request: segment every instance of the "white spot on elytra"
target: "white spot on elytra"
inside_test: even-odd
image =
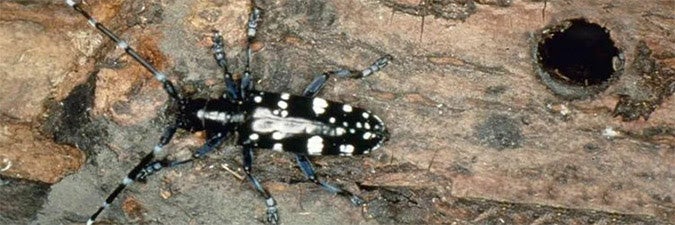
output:
[[[286,93],[281,93],[281,99],[285,100],[289,100],[290,96],[290,94]]]
[[[337,127],[339,128],[335,128],[335,130],[336,136],[340,136],[346,133],[346,129],[345,129],[341,127]]]
[[[348,146],[347,144],[346,150],[345,148],[346,152],[350,152],[350,153],[354,151],[354,149],[355,149],[353,145],[349,144]]]
[[[345,144],[341,145],[340,146],[340,152],[346,155],[352,155],[355,149],[353,145],[349,144],[345,145]]]
[[[349,128],[349,132],[352,134],[356,133],[355,132],[355,129],[351,128],[350,130]]]
[[[352,112],[353,109],[352,106],[351,106],[347,104],[344,104],[342,108],[344,112]]]
[[[371,128],[370,124],[368,123],[364,123],[364,127],[365,129],[370,130]]]
[[[272,150],[277,151],[283,151],[283,145],[280,143],[275,143],[273,146]]]
[[[329,120],[330,123],[335,123],[336,121],[337,120],[333,117],[330,117]]]
[[[325,100],[321,98],[315,98],[313,99],[312,108],[313,110],[317,115],[322,114],[325,112],[326,107],[328,107],[328,102]]]
[[[280,101],[276,104],[282,109],[286,109],[288,107],[288,103],[285,101]]]
[[[317,135],[315,135],[308,139],[307,144],[307,148],[309,156],[310,155],[320,155],[324,146],[323,143],[323,138]]]
[[[259,139],[259,135],[256,133],[251,134],[249,135],[249,139],[255,141]]]
[[[281,113],[282,118],[283,117],[287,117],[288,115],[288,111],[286,110],[282,110]]]
[[[374,135],[370,132],[365,132],[363,135],[363,139],[366,140],[371,139]]]
[[[344,121],[346,122],[343,122],[343,126],[346,127],[348,127],[349,123],[348,125],[348,122]]]
[[[358,128],[362,128],[362,123],[360,122],[356,122],[356,127]]]
[[[284,138],[286,136],[281,132],[277,132],[279,131],[272,133],[272,138],[276,140],[280,140]]]
[[[362,115],[363,118],[365,119],[369,118],[369,113],[365,112],[363,112]]]
[[[257,103],[261,103],[262,101],[262,97],[260,96],[255,96],[254,98],[254,102]]]

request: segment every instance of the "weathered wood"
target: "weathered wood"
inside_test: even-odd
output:
[[[396,60],[380,73],[365,80],[331,80],[321,97],[365,107],[382,117],[392,134],[391,140],[370,156],[355,158],[316,158],[319,173],[372,201],[365,214],[375,220],[367,220],[347,200],[330,196],[311,184],[295,183],[304,179],[289,155],[259,150],[255,171],[278,200],[284,224],[316,224],[473,223],[541,224],[560,223],[660,224],[674,221],[675,115],[674,18],[675,4],[671,1],[452,1],[447,5],[425,1],[297,1],[259,2],[264,11],[252,71],[259,80],[257,87],[272,91],[301,92],[315,74],[340,67],[363,67],[384,53],[392,54]],[[36,136],[79,147],[89,158],[80,170],[54,185],[36,221],[46,224],[85,220],[140,157],[154,146],[165,122],[166,97],[159,83],[62,3],[9,1],[0,3],[0,36],[0,54],[6,54],[1,65],[1,80],[0,121],[3,127],[32,126]],[[247,1],[86,1],[93,14],[117,32],[186,91],[215,96],[223,90],[220,73],[209,52],[207,35],[212,28],[223,31],[229,61],[237,74],[243,70]],[[239,149],[225,147],[209,159],[152,177],[147,184],[135,185],[100,218],[122,223],[148,221],[164,223],[250,223],[265,216],[255,191],[220,168],[223,162],[231,169],[241,166]],[[584,100],[566,100],[550,91],[536,76],[531,53],[536,34],[549,25],[580,17],[604,27],[624,56],[623,72],[598,94]],[[168,150],[182,156],[204,141],[199,137],[179,135]],[[88,104],[84,113],[59,104],[79,99]],[[8,152],[22,149],[0,149],[0,170]],[[0,139],[0,146],[15,146],[16,139]],[[30,82],[31,88],[10,89]],[[46,165],[56,165],[49,159],[39,159]],[[70,172],[53,174],[57,180]],[[37,179],[37,173],[23,178]],[[2,172],[3,178],[14,175]],[[0,213],[0,221],[8,216]]]

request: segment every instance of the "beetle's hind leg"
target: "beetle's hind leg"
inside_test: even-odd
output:
[[[308,179],[315,183],[315,184],[320,186],[324,189],[331,193],[341,195],[349,198],[352,204],[359,206],[364,204],[366,202],[362,198],[348,191],[334,186],[326,183],[319,180],[318,179],[314,171],[313,166],[311,162],[307,156],[303,155],[296,155],[296,159],[301,169]]]
[[[252,174],[253,152],[253,146],[249,145],[244,145],[242,149],[243,155],[243,167],[247,177],[254,187],[261,195],[265,199],[265,203],[267,208],[267,222],[271,224],[278,224],[279,217],[275,199],[271,195],[260,183]]]

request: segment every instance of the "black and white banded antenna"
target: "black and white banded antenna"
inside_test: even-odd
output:
[[[66,4],[67,4],[82,15],[87,19],[89,24],[94,27],[100,31],[106,36],[116,43],[117,47],[124,49],[124,51],[138,62],[150,72],[152,73],[155,78],[163,84],[163,87],[169,96],[173,99],[177,101],[183,100],[181,96],[175,88],[171,81],[167,79],[167,76],[156,68],[144,58],[137,53],[126,41],[120,38],[102,24],[100,23],[88,13],[81,8],[81,3],[79,3],[74,0],[65,0]]]

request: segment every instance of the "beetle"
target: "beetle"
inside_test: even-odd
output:
[[[252,2],[247,27],[247,41],[245,70],[241,79],[235,80],[228,68],[222,35],[214,30],[211,37],[213,42],[211,49],[215,60],[223,72],[223,77],[227,90],[221,97],[213,99],[184,97],[168,78],[145,59],[128,44],[85,11],[80,3],[73,0],[65,0],[66,4],[85,17],[90,24],[114,42],[136,61],[148,70],[160,82],[172,101],[176,103],[178,111],[174,123],[166,127],[157,144],[127,175],[92,216],[88,219],[87,224],[93,224],[102,211],[108,207],[126,187],[137,181],[143,181],[149,176],[165,168],[177,166],[201,158],[221,145],[224,141],[232,136],[236,136],[236,144],[242,148],[243,158],[243,169],[247,178],[263,198],[267,209],[267,223],[278,224],[279,218],[276,200],[271,195],[251,173],[254,149],[267,149],[295,154],[299,166],[308,179],[330,192],[348,197],[353,204],[362,206],[366,202],[355,194],[319,180],[308,157],[318,155],[335,155],[346,156],[366,154],[381,147],[388,138],[389,134],[382,120],[367,110],[349,105],[316,97],[330,76],[350,78],[365,78],[382,69],[393,59],[391,55],[384,55],[364,70],[351,70],[343,69],[326,72],[316,76],[300,96],[287,93],[276,93],[256,90],[250,70],[252,50],[251,45],[255,38],[262,11]],[[206,142],[192,154],[191,158],[184,160],[156,159],[178,129],[194,132],[203,131],[206,135]]]

